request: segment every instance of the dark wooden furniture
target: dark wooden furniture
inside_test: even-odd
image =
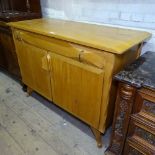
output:
[[[10,22],[15,21],[23,20],[28,19],[40,18],[41,16],[41,11],[40,0],[1,0],[0,3],[0,21]]]
[[[155,155],[155,52],[147,52],[132,64],[126,67],[124,71],[122,71],[114,77],[119,81],[119,83],[116,102],[115,107],[115,112],[113,124],[112,134],[110,146],[105,154],[124,155]]]
[[[13,75],[18,78],[20,78],[20,71],[16,54],[14,44],[11,30],[9,26],[7,26],[7,23],[10,22],[24,20],[30,19],[39,18],[41,17],[41,13],[40,0],[1,0],[0,3],[0,66],[1,68],[6,70]]]

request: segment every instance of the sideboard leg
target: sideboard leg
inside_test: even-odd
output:
[[[102,137],[101,132],[96,129],[92,127],[91,128],[91,129],[96,139],[97,144],[98,148],[101,148],[102,146]]]
[[[27,97],[28,97],[32,94],[33,90],[32,88],[28,87],[27,88]]]

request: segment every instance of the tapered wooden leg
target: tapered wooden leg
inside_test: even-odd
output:
[[[97,144],[98,148],[101,148],[102,146],[102,137],[101,132],[96,129],[92,127],[91,128],[91,129],[96,139]]]
[[[33,91],[34,90],[29,87],[27,87],[27,97],[29,97],[32,93]]]

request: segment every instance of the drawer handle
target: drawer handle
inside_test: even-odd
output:
[[[79,57],[79,61],[82,62],[81,55],[82,57],[82,53],[86,52],[84,50],[80,50]]]
[[[95,66],[101,69],[103,69],[104,65],[105,67],[105,62],[104,58],[99,55],[92,52],[86,51],[84,51],[80,53],[79,58],[80,62],[84,62],[91,65]]]

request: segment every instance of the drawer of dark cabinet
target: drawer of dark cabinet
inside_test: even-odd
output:
[[[145,89],[141,89],[143,90],[139,90],[137,93],[137,94],[133,110],[133,114],[139,114],[141,117],[146,118],[150,121],[153,122],[155,122],[155,96],[153,91]]]
[[[139,150],[139,152],[144,153],[142,154],[153,155],[155,154],[155,124],[152,124],[154,123],[148,121],[147,119],[143,119],[137,115],[133,115],[131,118],[130,124],[129,127],[129,131],[127,136],[126,147],[125,149],[128,150],[130,146],[131,147],[136,148],[136,150]]]

